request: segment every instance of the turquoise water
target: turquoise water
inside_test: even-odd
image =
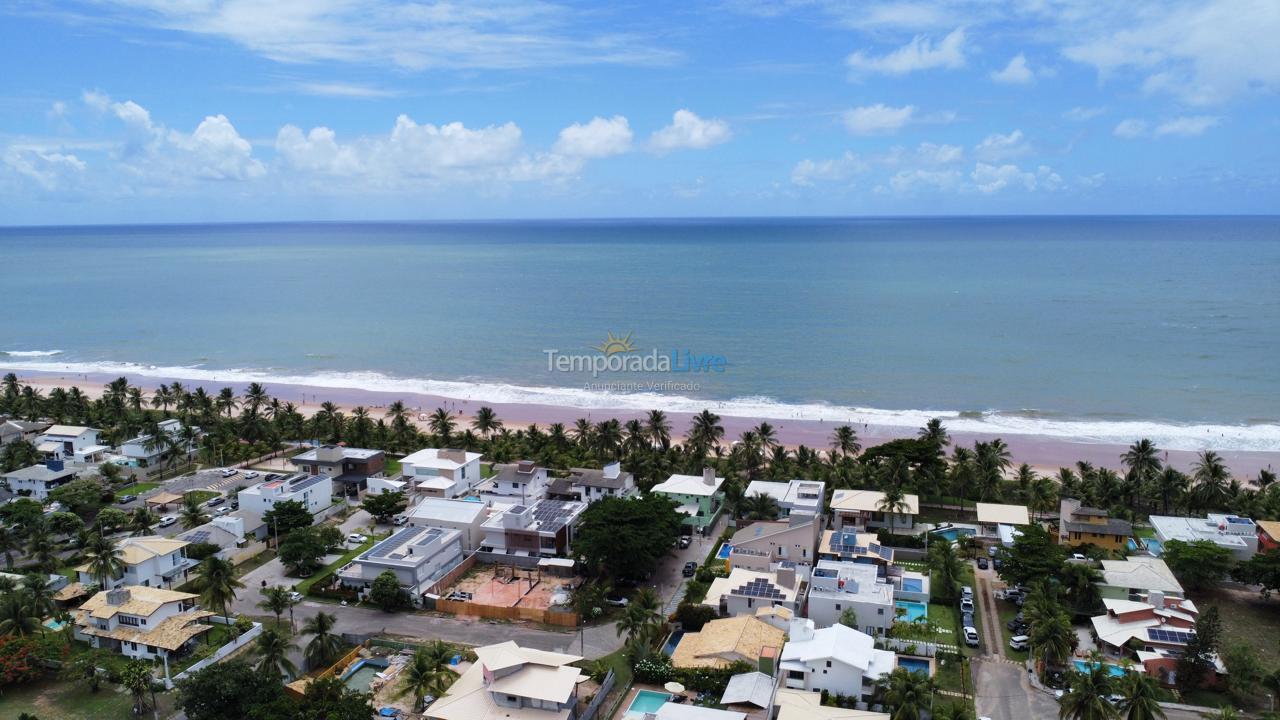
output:
[[[633,700],[626,713],[626,717],[638,717],[646,713],[654,713],[667,702],[670,696],[668,693],[645,690],[640,690]]]
[[[942,537],[954,543],[960,535],[974,536],[977,532],[970,528],[957,528],[953,527],[942,530],[937,530],[932,533],[936,536]]]
[[[927,606],[923,603],[910,601],[899,600],[895,602],[895,607],[899,610],[905,611],[905,615],[899,613],[898,618],[907,622],[923,622],[927,620]]]
[[[1163,546],[1161,541],[1158,538],[1152,537],[1150,538],[1145,538],[1143,541],[1146,548],[1151,554],[1157,557],[1161,556],[1163,552]]]
[[[917,578],[902,578],[902,590],[908,592],[921,592],[923,589],[923,581]]]
[[[1115,677],[1120,677],[1124,675],[1126,671],[1119,665],[1108,663],[1103,663],[1108,674]],[[1080,672],[1088,672],[1092,664],[1082,660],[1074,660],[1073,664],[1076,670]]]
[[[729,558],[732,551],[732,546],[727,543],[723,543],[718,550],[716,557],[722,560],[726,560]]]
[[[524,222],[429,224],[310,224],[0,229],[0,281],[9,303],[0,338],[0,366],[74,373],[114,373],[240,384],[253,380],[441,394],[462,399],[698,411],[709,404],[722,415],[825,419],[858,417],[874,424],[916,428],[932,415],[943,416],[952,432],[1027,432],[1129,442],[1141,434],[1168,448],[1193,447],[1212,437],[1218,450],[1280,446],[1280,374],[1273,371],[1280,335],[1280,217],[1238,218],[980,218]],[[724,357],[724,373],[603,373],[598,381],[693,381],[698,387],[620,396],[584,387],[591,374],[549,370],[545,350],[587,354],[610,333],[629,334],[638,351]],[[142,272],[147,282],[120,284]]]
[[[913,672],[917,672],[929,676],[931,665],[928,660],[917,658],[912,658],[899,656],[897,660],[897,665]]]
[[[44,621],[43,626],[55,631],[59,631],[67,624],[52,618],[50,618]]]

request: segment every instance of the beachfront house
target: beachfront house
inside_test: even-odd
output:
[[[785,521],[760,521],[752,523],[737,531],[729,542],[730,550],[726,565],[731,569],[742,568],[764,572],[782,561],[793,563],[802,568],[811,568],[814,562],[818,535],[821,531],[819,518],[798,513],[792,515]]]
[[[472,494],[473,490],[482,480],[480,466],[481,454],[458,449],[442,449],[428,448],[413,453],[401,459],[402,474],[409,483],[410,490],[427,496],[453,498]]]
[[[333,484],[329,477],[322,475],[308,475],[299,473],[290,476],[261,482],[240,491],[237,496],[241,510],[256,516],[265,515],[276,503],[290,501],[299,501],[313,516],[332,505],[332,492]]]
[[[1258,550],[1258,528],[1251,519],[1234,515],[1212,513],[1203,518],[1195,518],[1151,515],[1148,520],[1161,544],[1176,540],[1188,543],[1203,540],[1229,550],[1237,561],[1248,561]]]
[[[198,595],[151,587],[125,586],[116,589],[100,591],[75,610],[73,636],[93,647],[110,650],[130,658],[146,660],[161,659],[164,665],[166,681],[169,677],[169,661],[190,649],[198,637],[213,627],[200,621],[214,614],[197,607]]]
[[[794,479],[788,482],[752,481],[745,490],[745,496],[750,497],[760,494],[773,498],[780,508],[780,517],[786,518],[792,515],[816,516],[821,514],[825,497],[825,482]]]
[[[28,497],[43,502],[48,498],[50,492],[74,480],[79,470],[66,466],[62,460],[47,459],[41,464],[29,466],[7,473],[3,476],[11,491],[19,496]]]
[[[289,462],[299,471],[312,475],[324,475],[332,479],[337,485],[339,493],[348,496],[358,496],[359,492],[368,488],[369,478],[382,476],[385,466],[385,455],[382,450],[346,447],[342,445],[323,444],[289,458]]]
[[[1142,556],[1133,556],[1123,560],[1101,560],[1103,580],[1098,585],[1101,596],[1105,599],[1122,599],[1145,602],[1151,596],[1170,598],[1184,598],[1185,594],[1182,587],[1166,563],[1158,558]]]
[[[818,629],[839,624],[845,612],[851,612],[856,620],[856,629],[873,636],[882,636],[893,626],[896,611],[893,585],[881,580],[875,564],[824,560],[818,562],[811,575],[807,609],[807,615]]]
[[[186,556],[186,548],[191,544],[187,541],[157,536],[125,537],[116,543],[124,569],[120,575],[110,580],[105,587],[99,586],[99,579],[92,576],[86,563],[76,568],[78,582],[85,587],[96,586],[100,589],[113,589],[123,586],[134,586],[168,588],[185,583],[197,563]]]
[[[1063,498],[1060,503],[1059,541],[1061,545],[1076,546],[1089,545],[1110,550],[1124,550],[1133,532],[1132,523],[1118,518],[1110,518],[1107,511],[1083,505],[1080,500],[1072,498]]]
[[[895,557],[893,548],[879,543],[877,535],[872,533],[860,533],[847,530],[831,530],[823,533],[818,549],[818,560],[848,561],[887,566],[892,565]]]
[[[436,527],[457,530],[460,534],[463,549],[465,553],[470,553],[481,545],[485,535],[483,524],[490,514],[490,506],[482,501],[429,497],[424,497],[415,505],[404,513],[405,523],[411,527]]]
[[[637,489],[633,474],[622,469],[619,462],[612,462],[600,469],[582,468],[570,468],[568,478],[553,479],[548,489],[548,494],[559,493],[574,497],[588,503],[607,497],[626,497],[635,493]]]
[[[876,649],[874,639],[869,635],[839,624],[824,628],[816,628],[812,620],[797,617],[792,623],[787,643],[783,647],[780,665],[783,687],[813,691],[826,691],[831,694],[852,695],[860,699],[869,697],[875,694],[878,681],[890,673],[896,665],[896,654],[890,651]]]
[[[483,523],[484,538],[481,542],[480,551],[501,556],[532,557],[565,557],[570,554],[576,525],[587,504],[582,502],[542,499],[530,505],[515,505],[500,510],[496,508]]]
[[[129,467],[148,468],[161,466],[169,449],[168,445],[157,445],[150,434],[140,434],[119,445],[117,454],[123,458],[123,463]],[[194,448],[182,448],[185,444],[180,439],[182,425],[179,420],[170,418],[157,423],[158,428],[182,451],[189,450]],[[199,428],[193,428],[198,434]]]
[[[742,615],[736,617],[712,620],[706,623],[698,632],[685,632],[671,654],[672,665],[678,668],[716,668],[727,667],[737,661],[745,662],[764,672],[772,674],[781,649],[785,642],[786,632],[751,615]]]
[[[390,571],[395,574],[402,587],[416,602],[420,595],[437,582],[464,559],[460,533],[456,530],[431,527],[404,527],[359,555],[336,573],[343,586],[367,590],[382,572]]]
[[[434,702],[425,711],[425,716],[431,720],[486,720],[504,718],[515,720],[569,720],[575,716],[578,699],[578,687],[584,676],[583,671],[572,665],[582,657],[521,647],[512,641],[475,648],[477,659],[449,688],[445,695]]]
[[[724,493],[720,490],[725,478],[715,476],[714,468],[705,468],[701,476],[674,474],[670,476],[668,480],[653,487],[651,492],[667,496],[676,503],[678,511],[685,515],[684,522],[698,532],[705,532],[707,528],[714,526],[723,507]]]
[[[979,535],[986,538],[993,538],[1004,542],[1007,538],[1010,543],[1017,526],[1030,524],[1030,517],[1027,507],[1023,505],[988,503],[975,503]]]
[[[27,421],[15,419],[7,419],[0,423],[0,447],[19,441],[34,442],[40,434],[50,427],[50,423]]]
[[[102,462],[111,447],[100,444],[99,439],[102,430],[83,426],[53,425],[37,438],[36,447],[43,457],[83,465],[88,465]]]
[[[894,532],[909,532],[914,524],[914,517],[919,514],[919,500],[916,494],[905,494],[902,499],[902,504],[891,513],[887,512],[886,495],[881,491],[866,490],[838,489],[833,492],[830,508],[834,526],[837,530],[851,530],[855,532],[864,532],[870,529],[887,528],[892,524]]]
[[[521,460],[515,463],[494,463],[493,468],[493,475],[479,487],[482,492],[503,497],[509,497],[523,504],[529,504],[544,497],[548,482],[548,473],[546,469],[529,460]]]
[[[807,589],[807,581],[798,573],[794,564],[782,562],[772,572],[761,572],[735,567],[727,577],[718,577],[713,580],[702,603],[717,609],[720,614],[727,616],[754,615],[760,607],[781,607],[796,613],[803,605]]]

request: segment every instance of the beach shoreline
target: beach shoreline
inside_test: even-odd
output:
[[[536,424],[543,428],[557,421],[571,426],[580,417],[596,422],[616,417],[621,422],[645,418],[645,411],[620,408],[587,408],[531,403],[493,402],[480,399],[411,392],[384,391],[275,382],[267,382],[268,393],[284,402],[293,402],[304,415],[310,416],[327,400],[346,412],[362,404],[376,417],[390,404],[400,399],[414,414],[419,425],[425,428],[425,415],[441,407],[463,417],[460,427],[467,426],[472,415],[482,406],[491,407],[507,428],[513,430]],[[966,446],[1000,437],[1008,444],[1015,464],[1026,463],[1045,475],[1083,460],[1100,467],[1119,468],[1126,444],[1017,433],[951,432],[952,443]],[[21,383],[39,388],[46,397],[52,388],[76,386],[92,397],[98,396],[105,384],[123,375],[132,384],[151,392],[160,384],[180,382],[191,387],[203,386],[213,393],[222,387],[231,387],[241,395],[248,383],[238,379],[214,383],[208,380],[131,374],[77,373],[24,369],[14,369]],[[829,447],[831,433],[846,422],[834,420],[787,419],[721,415],[726,443],[731,443],[745,431],[767,421],[775,427],[780,444],[793,448],[801,445],[824,450]],[[1242,483],[1249,483],[1261,469],[1280,466],[1280,448],[1268,451],[1218,450],[1229,468]],[[916,434],[917,428],[851,422],[864,448]],[[1197,455],[1194,450],[1162,450],[1168,463],[1188,473]],[[695,413],[667,411],[674,438],[680,440]],[[708,403],[708,409],[719,414],[714,403]],[[0,372],[10,372],[0,365]]]

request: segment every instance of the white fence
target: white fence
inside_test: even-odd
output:
[[[173,679],[179,680],[184,679],[195,673],[220,661],[232,653],[248,644],[264,631],[262,624],[255,622],[251,628],[236,638],[217,649],[214,654],[192,665]],[[208,619],[214,624],[227,624],[225,618],[215,616]]]
[[[910,654],[925,657],[932,657],[936,655],[938,650],[938,644],[930,641],[901,638],[877,638],[877,643],[881,645],[886,649],[905,654],[910,649]]]

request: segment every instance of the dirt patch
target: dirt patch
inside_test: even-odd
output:
[[[552,598],[570,585],[569,579],[540,574],[537,570],[482,565],[467,574],[446,591],[445,596],[455,591],[471,594],[469,602],[498,607],[517,607],[537,609],[545,609],[552,606]]]

